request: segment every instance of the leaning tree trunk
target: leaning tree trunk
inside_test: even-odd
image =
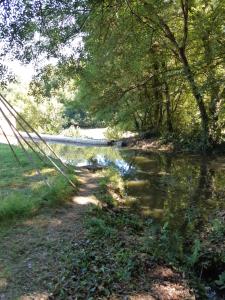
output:
[[[186,56],[183,48],[180,48],[179,51],[181,61],[182,61],[184,72],[190,87],[199,109],[200,113],[202,130],[202,134],[203,150],[207,151],[211,146],[211,143],[209,131],[209,119],[203,99],[203,97],[195,81],[193,72],[192,71],[190,67]]]
[[[154,72],[153,81],[153,92],[156,104],[155,112],[156,122],[156,131],[159,132],[162,123],[163,115],[162,111],[163,107],[162,100],[163,98],[161,90],[159,75],[159,65],[157,61],[155,61],[153,65]]]
[[[165,80],[165,89],[166,105],[166,118],[167,130],[169,133],[173,132],[172,118],[171,113],[171,101],[169,89],[168,83]]]
[[[207,31],[206,33],[203,37],[203,42],[205,59],[206,63],[207,73],[207,84],[209,88],[209,92],[211,100],[209,106],[209,117],[210,137],[213,143],[216,144],[220,141],[219,140],[221,134],[221,130],[219,124],[218,125],[220,107],[221,103],[220,98],[219,92],[220,94],[220,86],[218,82],[217,81],[215,69],[213,66],[214,57],[213,55],[212,42],[210,41],[209,34]]]

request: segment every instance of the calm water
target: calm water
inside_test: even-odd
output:
[[[107,147],[78,147],[69,145],[55,144],[51,145],[59,156],[65,161],[76,166],[92,165],[96,164],[106,166],[112,165],[116,167],[122,174],[126,183],[127,193],[130,199],[129,205],[144,214],[163,221],[168,220],[173,223],[185,226],[186,223],[191,223],[189,219],[188,212],[193,220],[200,218],[202,222],[207,221],[209,214],[215,210],[224,208],[225,188],[225,157],[221,157],[207,158],[203,156],[178,155],[159,153],[153,153],[123,149],[119,149]]]

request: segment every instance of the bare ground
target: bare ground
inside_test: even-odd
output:
[[[175,150],[174,145],[171,143],[162,144],[162,142],[157,138],[144,139],[130,138],[126,138],[128,139],[124,139],[124,141],[129,148],[134,149],[148,151],[148,150],[151,151],[170,152],[174,152]]]

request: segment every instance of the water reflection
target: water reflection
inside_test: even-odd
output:
[[[225,166],[225,157],[210,159],[198,156],[182,155],[176,155],[161,153],[149,153],[132,150],[121,150],[114,148],[106,147],[78,147],[70,145],[55,144],[51,145],[59,156],[64,160],[75,166],[94,165],[109,166],[113,166],[117,168],[123,176],[126,183],[127,193],[130,197],[129,205],[144,214],[161,220],[170,222],[171,225],[180,226],[183,230],[188,231],[199,222],[207,221],[210,212],[216,209],[224,207]]]

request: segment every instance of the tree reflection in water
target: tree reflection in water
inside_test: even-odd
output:
[[[168,222],[171,227],[175,228],[187,233],[204,224],[209,219],[209,215],[215,210],[224,206],[221,195],[223,195],[225,183],[225,158],[220,159],[220,163],[217,163],[217,159],[190,155],[178,155],[162,153],[156,153],[114,148],[112,147],[79,147],[67,144],[51,144],[53,148],[62,159],[75,166],[95,165],[108,166],[112,166],[118,169],[126,182],[127,192],[132,199],[130,204],[137,212],[154,218],[164,223]]]

